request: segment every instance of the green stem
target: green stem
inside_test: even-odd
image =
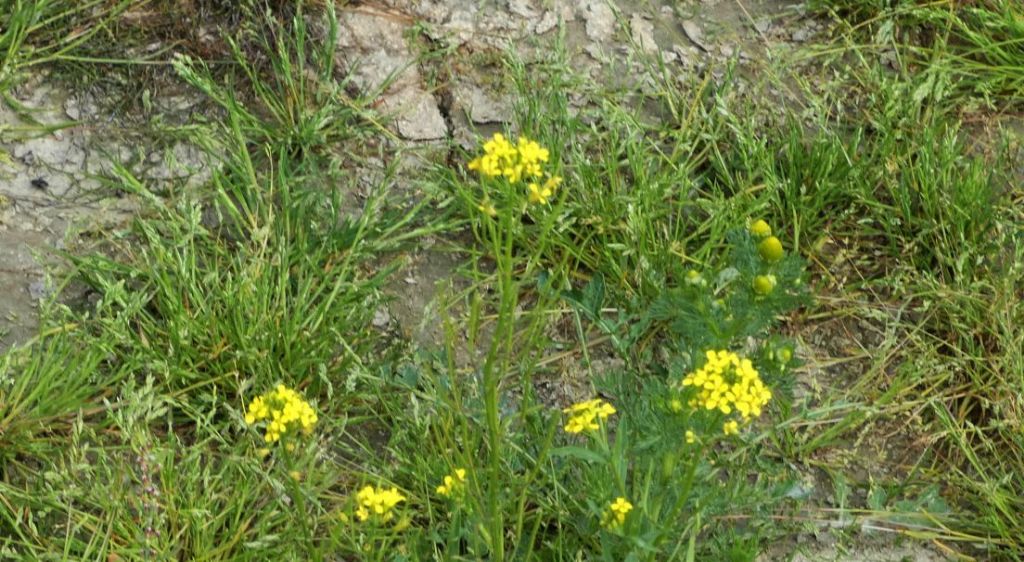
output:
[[[312,552],[314,548],[312,534],[307,521],[307,513],[305,497],[300,488],[298,479],[294,478],[292,474],[296,472],[294,459],[291,453],[284,446],[281,449],[285,458],[287,469],[286,477],[289,484],[289,488],[294,502],[305,541],[306,541],[308,552]]]
[[[696,471],[699,461],[707,447],[704,444],[689,464],[687,473],[679,494],[667,520],[671,522],[676,521],[684,508],[689,497]],[[658,542],[664,540],[663,536]]]
[[[499,411],[500,374],[507,368],[507,360],[501,359],[509,355],[508,350],[512,346],[514,308],[517,297],[512,268],[512,227],[508,214],[502,214],[500,227],[492,223],[488,226],[496,263],[500,300],[496,330],[483,368],[485,413],[488,436],[489,465],[488,505],[491,547],[491,559],[500,562],[504,560],[504,523],[500,507],[502,439]],[[506,352],[501,354],[503,346]]]

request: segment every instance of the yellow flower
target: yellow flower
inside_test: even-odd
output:
[[[695,433],[691,430],[687,430],[685,433],[685,440],[687,444],[692,444],[696,442],[696,437]]]
[[[735,435],[739,433],[739,423],[735,420],[731,420],[723,423],[723,433],[726,435]]]
[[[502,175],[514,165],[517,156],[517,152],[514,146],[506,140],[502,134],[497,133],[483,145],[485,154],[470,161],[468,165],[469,170],[477,171],[483,175],[490,177],[494,177]]]
[[[477,207],[479,211],[493,218],[497,216],[497,211],[494,205],[490,202],[489,198],[485,197],[483,201]]]
[[[529,140],[526,136],[521,136],[518,140],[517,147],[521,163],[526,167],[528,175],[535,176],[539,176],[541,172],[538,164],[547,162],[549,158],[549,151],[541,146],[536,142]]]
[[[550,190],[541,188],[535,183],[530,183],[528,186],[529,192],[529,200],[531,203],[546,204],[548,200],[553,194]]]
[[[529,196],[530,203],[547,204],[553,196],[555,191],[563,179],[557,176],[551,177],[541,186],[536,183],[532,183],[528,184]]]
[[[767,222],[762,219],[758,219],[749,226],[749,230],[751,234],[759,238],[764,238],[770,236],[772,232],[770,227]]]
[[[564,429],[567,433],[580,433],[584,431],[593,431],[599,429],[598,420],[604,420],[616,413],[615,407],[601,399],[593,399],[588,401],[582,402],[569,407],[562,411],[571,415]]]
[[[702,407],[708,410],[717,410],[726,415],[736,412],[744,423],[761,414],[763,408],[771,398],[771,392],[763,383],[759,374],[749,359],[741,358],[735,353],[725,350],[710,350],[705,353],[706,361],[702,367],[686,375],[682,381],[683,386],[692,386],[698,391],[692,403],[694,407]],[[739,424],[727,423],[725,430],[728,434],[738,432]]]
[[[779,239],[773,236],[769,236],[763,240],[758,245],[758,250],[761,257],[767,262],[772,263],[780,261],[784,255],[783,247]]]
[[[296,391],[279,384],[274,390],[254,398],[247,409],[244,417],[247,424],[253,425],[264,420],[268,421],[264,438],[267,443],[277,442],[283,436],[300,430],[305,434],[309,434],[318,420],[316,412],[310,404],[302,399]]]
[[[451,497],[458,494],[462,489],[466,481],[466,470],[462,468],[456,468],[452,474],[446,475],[443,479],[443,483],[436,488],[436,493],[445,497]]]
[[[355,513],[357,518],[361,521],[387,522],[393,518],[393,510],[397,504],[407,499],[394,487],[388,489],[376,488],[368,484],[355,495],[358,506]]]
[[[623,497],[618,497],[616,500],[610,503],[603,517],[602,525],[608,529],[614,529],[622,526],[625,522],[626,518],[629,513],[633,509],[633,505]]]

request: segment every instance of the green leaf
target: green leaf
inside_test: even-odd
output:
[[[599,453],[582,447],[574,446],[554,448],[550,454],[555,457],[569,457],[574,458],[588,462],[604,462],[607,460]]]

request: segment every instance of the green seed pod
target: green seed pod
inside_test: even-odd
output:
[[[784,257],[784,252],[782,244],[779,239],[773,236],[763,239],[758,245],[758,250],[761,258],[770,263],[774,263],[779,261]]]
[[[765,220],[759,219],[749,226],[749,232],[757,238],[763,238],[771,236],[772,232],[771,228]]]
[[[754,278],[752,285],[754,293],[760,296],[769,296],[773,291],[776,284],[776,278],[772,275],[759,275]]]

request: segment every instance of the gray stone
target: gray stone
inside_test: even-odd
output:
[[[435,140],[443,138],[448,134],[447,126],[433,96],[417,88],[406,88],[384,99],[383,106],[386,112],[395,117],[395,125],[399,134],[406,139],[416,141]]]
[[[696,46],[705,52],[710,51],[705,40],[703,31],[697,23],[691,20],[682,20],[681,25],[683,30],[688,39]]]
[[[30,282],[27,288],[30,296],[34,300],[43,300],[49,297],[52,292],[50,285],[44,277]]]
[[[77,99],[73,96],[65,100],[64,107],[66,115],[71,119],[76,121],[81,118],[81,113],[80,106]]]
[[[338,40],[338,65],[351,71],[353,84],[365,94],[377,94],[381,95],[380,108],[385,115],[395,118],[392,127],[404,138],[417,141],[442,139],[447,135],[447,126],[433,96],[424,90],[422,77],[416,63],[416,57],[407,44],[404,34],[409,23],[388,13],[349,10],[342,13],[342,24]]]
[[[472,122],[479,124],[494,123],[502,123],[511,121],[512,115],[511,102],[506,99],[498,99],[492,94],[475,84],[457,84],[454,90],[454,95],[456,106],[466,112]]]
[[[475,34],[475,25],[476,13],[475,9],[471,7],[461,8],[452,13],[444,28],[447,33],[449,38],[454,41],[457,46],[461,46],[472,40]]]
[[[553,10],[548,10],[536,24],[534,28],[534,33],[540,35],[544,34],[553,29],[558,25],[558,16]]]
[[[791,35],[791,39],[795,42],[804,42],[808,40],[812,35],[814,31],[813,27],[809,24],[794,31]]]
[[[641,51],[647,53],[654,53],[658,51],[658,47],[654,37],[654,24],[639,14],[636,13],[631,16],[630,23],[630,29],[632,38]]]
[[[686,67],[692,66],[699,55],[699,52],[693,47],[674,44],[672,50],[677,57],[678,62],[682,65]]]
[[[586,35],[593,41],[606,41],[611,39],[613,35],[615,26],[615,15],[613,11],[604,0],[580,0],[577,6],[580,14],[585,22]]]
[[[538,18],[540,15],[538,11],[534,8],[530,0],[509,0],[508,6],[511,13],[526,19],[531,20]]]
[[[386,328],[391,321],[391,317],[388,311],[385,307],[382,306],[375,311],[372,321],[372,324],[375,328],[382,329]]]

